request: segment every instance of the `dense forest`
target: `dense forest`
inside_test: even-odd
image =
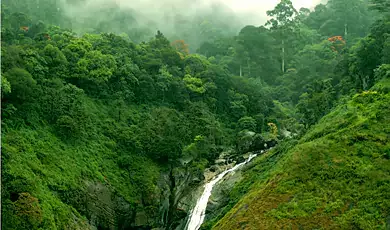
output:
[[[179,222],[189,214],[178,206],[187,192],[202,183],[204,170],[212,166],[222,151],[230,151],[238,160],[243,153],[262,150],[269,146],[278,145],[275,149],[262,156],[245,172],[244,179],[227,193],[226,205],[212,215],[204,225],[204,229],[254,229],[260,225],[267,229],[296,228],[325,229],[385,229],[389,227],[390,209],[390,0],[331,0],[312,9],[295,9],[290,0],[282,0],[271,10],[267,11],[269,19],[263,26],[241,25],[239,17],[222,5],[214,5],[193,15],[177,13],[167,16],[169,23],[158,23],[148,14],[142,15],[135,9],[123,7],[114,2],[94,8],[88,0],[4,0],[1,9],[1,213],[3,229],[183,229]]]

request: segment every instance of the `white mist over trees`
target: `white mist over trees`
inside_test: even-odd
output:
[[[176,0],[153,1],[149,0],[142,1],[128,0],[46,0],[14,1],[6,0],[2,2],[11,10],[22,12],[30,16],[33,21],[41,21],[48,24],[58,25],[63,28],[67,28],[79,34],[109,32],[123,35],[134,42],[146,41],[153,37],[158,29],[170,40],[184,40],[189,46],[190,51],[194,52],[206,41],[213,41],[217,38],[224,37],[231,37],[237,34],[243,26],[250,24],[257,26],[264,24],[269,19],[265,13],[277,4],[277,0],[268,1],[230,0],[226,1],[218,0],[198,0],[194,1],[186,0],[182,1]],[[293,0],[295,8],[305,7],[311,8],[321,0]]]

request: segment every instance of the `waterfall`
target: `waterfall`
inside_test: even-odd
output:
[[[202,224],[204,220],[205,216],[205,212],[207,207],[208,200],[211,195],[212,190],[215,184],[216,184],[226,175],[231,172],[235,171],[252,160],[253,158],[257,156],[257,154],[251,154],[247,160],[246,161],[236,165],[233,168],[226,170],[218,175],[204,186],[204,191],[200,198],[198,200],[194,208],[192,209],[189,220],[187,224],[187,230],[198,230]]]

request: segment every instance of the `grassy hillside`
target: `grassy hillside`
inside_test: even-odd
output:
[[[349,101],[339,106],[326,116],[304,136],[300,139],[298,144],[286,149],[280,148],[259,158],[254,166],[246,172],[246,179],[237,186],[245,190],[245,186],[250,187],[250,191],[218,222],[214,225],[213,229],[364,229],[386,229],[390,224],[390,113],[389,79],[385,79],[370,90],[356,95]],[[274,160],[276,156],[280,160]]]

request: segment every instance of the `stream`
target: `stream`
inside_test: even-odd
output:
[[[198,230],[202,224],[204,220],[205,216],[205,213],[207,206],[209,198],[211,195],[212,190],[215,184],[216,184],[221,180],[228,174],[235,171],[252,160],[254,158],[258,155],[256,154],[251,154],[247,160],[246,161],[236,165],[234,167],[224,171],[218,175],[212,180],[205,185],[203,193],[192,210],[187,225],[187,230]]]

